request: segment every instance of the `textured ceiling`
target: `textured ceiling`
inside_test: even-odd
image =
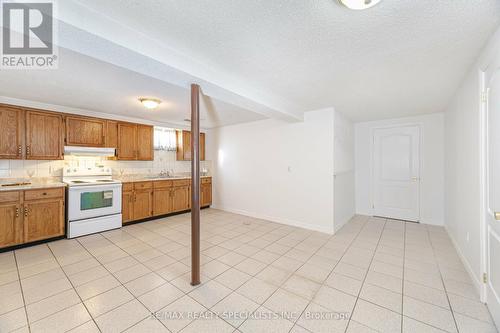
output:
[[[8,99],[3,101],[1,96],[23,100],[109,114],[127,118],[148,120],[155,124],[175,125],[181,127],[190,125],[183,120],[190,117],[190,90],[174,85],[64,49],[59,49],[59,68],[55,70],[26,71],[14,70],[1,72],[0,79],[0,101],[9,103]],[[204,96],[200,106],[201,127],[208,128],[264,119],[262,115]],[[160,98],[163,102],[156,110],[145,109],[136,99],[143,96]],[[27,106],[38,106],[31,103]]]
[[[244,80],[249,85],[285,100],[299,110],[304,111],[333,106],[356,121],[386,118],[442,111],[464,75],[500,21],[500,0],[383,0],[378,6],[366,11],[350,11],[340,6],[336,0],[199,0],[195,1],[173,0],[78,0],[82,4],[96,12],[139,32],[217,72],[239,81]]]

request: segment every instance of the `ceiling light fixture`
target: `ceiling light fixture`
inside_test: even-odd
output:
[[[378,4],[381,0],[338,0],[340,3],[350,9],[357,10],[362,10],[370,8]]]
[[[139,98],[139,100],[142,104],[142,105],[148,109],[154,109],[158,107],[161,102],[161,100],[152,98]]]

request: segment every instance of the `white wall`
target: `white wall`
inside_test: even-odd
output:
[[[444,225],[444,219],[444,117],[442,113],[395,119],[358,123],[355,126],[355,181],[356,203],[356,214],[373,215],[371,190],[371,170],[372,160],[371,149],[374,128],[383,127],[388,127],[412,124],[418,124],[421,128],[421,181],[420,196],[421,208],[420,212],[421,218],[421,223],[437,225]]]
[[[350,220],[355,213],[354,167],[354,127],[352,122],[336,110],[334,121],[334,170],[335,174],[334,183],[334,223],[335,231],[339,230],[344,224]]]
[[[207,153],[213,161],[213,197],[214,207],[234,212],[329,233],[333,233],[334,173],[334,110],[329,109],[307,112],[303,122],[292,123],[273,119],[218,128],[209,131],[207,135]]]
[[[500,56],[500,28],[489,42],[476,63],[472,67],[454,96],[445,113],[445,129],[446,137],[445,141],[446,153],[445,162],[446,168],[445,187],[446,191],[445,208],[445,215],[446,227],[461,255],[465,265],[468,269],[478,287],[481,286],[482,271],[481,266],[481,231],[480,227],[481,215],[481,205],[480,198],[481,194],[480,141],[480,72],[493,56]]]

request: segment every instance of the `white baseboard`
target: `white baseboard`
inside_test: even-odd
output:
[[[326,227],[308,224],[303,222],[294,220],[281,218],[247,211],[239,209],[236,209],[228,207],[216,205],[217,204],[210,206],[215,209],[216,209],[255,218],[266,220],[277,223],[290,226],[298,227],[314,231],[330,234],[332,235],[334,233],[333,226],[333,220],[331,227]]]
[[[463,254],[459,246],[458,247],[458,243],[452,235],[447,226],[445,225],[445,229],[453,244],[460,258],[474,285],[480,296],[480,298],[483,293],[483,284],[480,278],[481,277],[476,276],[470,265],[470,264],[466,258]]]

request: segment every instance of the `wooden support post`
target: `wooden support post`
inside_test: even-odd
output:
[[[199,285],[201,281],[200,280],[200,136],[199,113],[200,87],[196,84],[191,84],[191,156],[191,177],[192,181],[191,196],[191,236],[192,274],[191,285]]]

